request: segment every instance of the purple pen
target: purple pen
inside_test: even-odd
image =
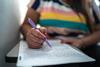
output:
[[[45,41],[48,45],[48,46],[52,47],[51,46],[47,39],[45,35],[41,33],[38,29],[37,30],[35,24],[30,17],[29,19],[28,17],[28,23],[33,27],[31,28],[35,28],[38,32],[40,32],[41,35],[45,37]]]

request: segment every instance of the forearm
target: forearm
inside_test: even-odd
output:
[[[27,31],[28,33],[28,29],[29,31],[32,27],[27,23],[23,23],[23,25],[21,27],[21,32],[24,36],[25,38]]]
[[[81,39],[83,43],[84,46],[86,46],[90,45],[95,44],[100,41],[100,31],[97,31],[93,33],[92,34]]]
[[[21,26],[20,31],[21,29],[21,32],[24,36],[25,37],[29,29],[30,30],[32,28],[28,23],[28,17],[32,19],[35,23],[36,24],[39,18],[39,13],[38,13],[34,10],[30,8],[29,8],[26,14],[26,16],[22,25]]]

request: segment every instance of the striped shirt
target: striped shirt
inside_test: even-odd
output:
[[[49,26],[62,28],[66,28],[72,30],[82,32],[86,32],[84,33],[89,32],[88,26],[87,25],[86,20],[83,14],[79,13],[79,15],[69,6],[71,5],[66,4],[63,2],[61,1],[63,0],[37,0],[33,3],[32,8],[36,10],[40,13],[40,18],[39,23],[43,26]]]

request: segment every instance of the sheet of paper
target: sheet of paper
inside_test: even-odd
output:
[[[59,40],[49,40],[49,41],[52,46],[52,48],[50,48],[45,42],[42,48],[38,49],[29,49],[26,42],[25,41],[21,41],[20,44],[19,53],[17,62],[17,66],[44,66],[51,65],[64,64],[75,63],[90,62],[94,61],[96,60],[86,55],[80,51],[75,49],[72,47],[66,44],[61,44]]]

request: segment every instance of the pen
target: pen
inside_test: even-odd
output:
[[[47,39],[45,35],[39,31],[36,27],[34,22],[33,22],[31,18],[28,18],[28,23],[33,27],[31,28],[35,28],[38,32],[40,32],[40,33],[45,39],[46,44],[47,43],[50,48],[51,46]]]

